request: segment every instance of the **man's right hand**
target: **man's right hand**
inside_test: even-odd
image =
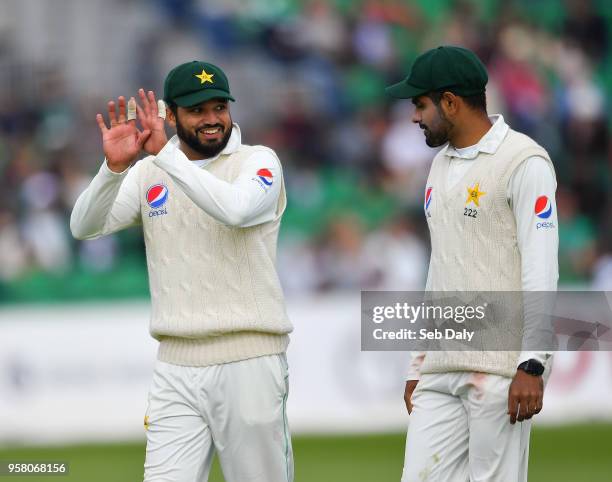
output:
[[[413,407],[411,400],[412,395],[418,383],[418,380],[408,380],[406,383],[404,398],[409,415],[410,414],[411,414]]]
[[[108,112],[110,124],[110,128],[107,127],[101,114],[96,115],[97,122],[102,134],[103,144],[103,150],[106,157],[108,168],[115,172],[122,172],[126,169],[135,161],[137,157],[151,133],[148,129],[141,131],[136,127],[136,121],[132,120],[128,121],[126,117],[126,104],[125,97],[118,97],[118,107],[119,113],[117,118],[115,101],[108,102]]]

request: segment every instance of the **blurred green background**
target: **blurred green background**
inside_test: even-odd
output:
[[[287,184],[288,204],[279,241],[278,269],[288,298],[310,296],[314,307],[318,298],[365,289],[423,289],[429,248],[422,208],[424,182],[434,152],[425,146],[421,132],[410,123],[411,103],[391,102],[382,88],[403,78],[417,54],[441,44],[460,44],[476,51],[489,68],[488,104],[490,113],[502,113],[513,128],[530,135],[549,150],[557,171],[558,189],[560,284],[565,288],[612,290],[612,120],[609,94],[612,90],[612,2],[605,0],[206,0],[3,0],[0,18],[0,308],[15,304],[73,303],[91,300],[147,299],[148,289],[142,234],[136,228],[99,240],[79,242],[71,239],[68,222],[73,204],[103,161],[95,114],[103,111],[108,99],[134,94],[140,86],[160,93],[165,74],[175,65],[198,57],[221,65],[228,74],[236,102],[231,109],[247,143],[269,145],[280,155]],[[399,481],[403,460],[404,434],[294,438],[296,482]],[[535,426],[531,443],[530,480],[537,482],[612,481],[611,426],[606,420],[583,425]],[[71,475],[56,479],[84,482],[142,480],[143,443],[22,448],[17,444],[0,447],[0,460],[65,460],[71,463]],[[0,376],[21,383],[20,365],[0,352]],[[350,367],[358,362],[338,357],[335,364]],[[211,481],[222,481],[216,466]],[[15,480],[39,481],[42,477],[23,477]]]
[[[417,54],[441,44],[459,44],[475,50],[489,68],[488,102],[490,114],[501,113],[512,127],[533,137],[549,151],[557,172],[561,285],[608,290],[612,283],[611,111],[609,93],[612,89],[612,3],[606,0],[260,0],[236,1],[158,0],[103,1],[61,0],[62,9],[52,0],[4,0],[0,32],[0,303],[143,297],[148,295],[141,230],[135,229],[94,241],[77,242],[71,238],[67,223],[73,204],[103,160],[95,113],[103,111],[109,99],[136,94],[137,88],[155,89],[159,96],[166,72],[183,61],[201,58],[220,64],[228,75],[236,102],[231,106],[234,119],[240,124],[245,142],[273,147],[283,163],[288,196],[279,245],[279,271],[286,293],[295,294],[364,289],[420,289],[427,269],[428,236],[422,214],[423,188],[434,151],[425,146],[421,131],[410,122],[411,102],[397,102],[384,94],[384,87],[403,78]],[[393,247],[392,254],[412,266],[411,272],[383,256]]]

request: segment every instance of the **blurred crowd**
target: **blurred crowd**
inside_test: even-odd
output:
[[[285,290],[291,294],[341,289],[419,290],[424,286],[428,259],[428,240],[422,208],[425,179],[435,151],[426,146],[420,129],[410,122],[412,104],[385,98],[384,87],[403,78],[417,54],[441,44],[463,45],[476,51],[489,68],[488,113],[502,113],[512,128],[527,133],[548,149],[557,170],[558,192],[560,282],[564,285],[612,290],[612,153],[609,93],[612,87],[612,59],[610,53],[612,10],[605,2],[579,0],[557,1],[490,1],[312,0],[239,1],[157,0],[153,4],[160,24],[133,42],[147,45],[147,54],[121,73],[133,85],[154,81],[158,87],[185,45],[214,62],[226,69],[237,101],[232,107],[247,143],[265,144],[276,150],[284,166],[289,202],[279,242],[279,267]],[[27,281],[47,277],[56,284],[77,274],[95,280],[100,273],[119,273],[132,260],[137,260],[144,276],[143,245],[139,231],[82,243],[72,240],[67,226],[71,208],[101,162],[101,142],[93,117],[106,103],[96,92],[76,96],[70,90],[61,67],[48,63],[26,66],[6,49],[0,49],[3,80],[12,75],[12,88],[0,87],[0,298],[10,298],[10,287],[19,283],[32,289],[46,285]],[[37,78],[35,94],[15,87],[26,71]],[[104,292],[93,280],[91,292]]]

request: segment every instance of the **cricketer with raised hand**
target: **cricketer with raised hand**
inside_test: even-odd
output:
[[[206,482],[215,450],[227,482],[289,482],[293,480],[293,458],[286,413],[288,370],[285,354],[291,330],[275,265],[277,237],[286,199],[281,164],[271,148],[242,144],[239,126],[232,121],[228,102],[233,100],[224,71],[212,64],[195,60],[178,66],[168,73],[164,86],[164,102],[159,109],[153,92],[139,91],[141,106],[122,97],[108,104],[109,126],[99,113],[97,119],[102,135],[105,160],[88,188],[79,196],[71,216],[71,231],[77,239],[93,239],[139,224],[144,232],[152,308],[150,332],[160,343],[145,419],[147,442],[144,478],[146,482]],[[164,128],[164,106],[169,124],[176,129],[177,135],[167,141]],[[150,155],[136,162],[142,149]]]

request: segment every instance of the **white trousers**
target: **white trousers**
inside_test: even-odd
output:
[[[288,369],[285,354],[279,354],[205,367],[185,367],[157,361],[153,377],[145,423],[147,441],[144,482],[207,482],[213,456],[216,450],[226,482],[291,482],[293,478],[293,457],[286,415],[286,403],[288,392]]]
[[[531,420],[510,424],[508,413],[508,391],[512,378],[480,373],[456,372],[458,373],[423,374],[412,396],[413,409],[408,429],[402,482],[527,482],[528,455]]]

